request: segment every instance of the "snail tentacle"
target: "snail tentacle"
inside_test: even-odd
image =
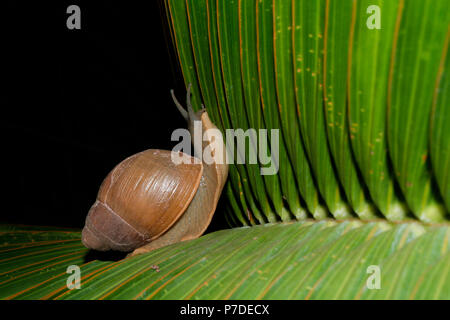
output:
[[[173,88],[172,90],[171,88],[170,92],[173,100],[177,108],[183,117],[187,122],[188,119],[188,113],[182,106],[176,98]]]

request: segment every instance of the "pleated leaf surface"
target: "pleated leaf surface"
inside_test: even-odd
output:
[[[182,242],[134,257],[113,261],[93,259],[94,255],[80,243],[80,232],[74,231],[23,230],[19,229],[0,233],[0,299],[69,299],[73,300],[100,299],[370,299],[449,298],[450,272],[449,256],[450,226],[428,226],[415,222],[395,224],[383,222],[361,222],[356,220],[341,222],[326,220],[315,222],[309,220],[301,222],[268,224],[263,226],[244,227],[214,232],[195,240]],[[72,274],[67,272],[67,268],[74,265],[80,268],[80,289],[68,289],[67,283]],[[379,287],[372,278],[374,265],[379,271]]]

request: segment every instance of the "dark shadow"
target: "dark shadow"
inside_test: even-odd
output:
[[[226,192],[223,191],[218,203],[216,210],[208,227],[203,234],[203,235],[221,230],[225,229],[229,229],[230,227],[227,222],[225,216],[226,215],[225,210],[227,203],[226,204],[227,199],[222,195]]]
[[[96,260],[103,261],[109,261],[113,262],[121,260],[125,258],[128,253],[129,252],[109,251],[105,251],[105,252],[93,250],[89,250],[85,256],[84,259],[84,263],[85,263]]]

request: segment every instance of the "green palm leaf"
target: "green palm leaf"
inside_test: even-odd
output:
[[[435,177],[439,186],[441,194],[445,202],[447,210],[450,211],[450,126],[447,125],[450,123],[450,106],[449,94],[450,96],[449,76],[448,71],[450,67],[450,55],[448,51],[449,34],[447,34],[446,43],[444,49],[438,76],[439,80],[435,91],[436,95],[432,112],[431,119],[430,152],[432,166],[435,173]]]
[[[410,208],[417,217],[424,221],[440,221],[444,219],[445,211],[432,188],[432,178],[429,168],[428,156],[429,152],[428,144],[429,122],[434,91],[450,18],[449,1],[430,1],[414,0],[412,1],[400,1],[400,5],[394,42],[388,101],[389,105],[388,116],[388,138],[392,162],[397,180]]]
[[[445,121],[446,89],[434,94],[436,85],[445,86],[445,75],[439,80],[445,65],[442,61],[448,45],[448,3],[443,0],[434,5],[432,1],[344,1],[326,0],[304,1],[225,1],[203,0],[187,6],[180,1],[176,14],[170,15],[170,25],[185,27],[174,28],[174,38],[185,81],[199,82],[203,102],[223,129],[280,129],[279,170],[277,176],[259,176],[260,165],[246,163],[231,167],[231,184],[240,209],[235,213],[242,224],[305,218],[308,212],[317,219],[322,219],[330,213],[338,219],[347,218],[354,212],[363,219],[373,219],[379,212],[390,220],[402,220],[411,212],[424,221],[441,221],[446,214],[441,198],[447,198],[446,149],[448,134],[442,127]],[[369,26],[374,7],[379,10],[380,26],[375,28]],[[246,157],[257,152],[256,142],[251,142],[245,153]],[[441,173],[437,179],[439,191],[434,187],[433,167]],[[432,114],[434,96],[436,106]]]
[[[383,222],[364,223],[357,221],[338,222],[325,220],[320,222],[309,221],[230,229],[209,234],[198,239],[179,243],[156,250],[150,253],[116,261],[90,260],[88,250],[81,245],[79,232],[12,230],[2,234],[3,242],[0,247],[0,299],[7,299],[354,299],[392,298],[405,299],[417,297],[449,299],[449,253],[450,226],[428,226],[413,222],[394,224]],[[69,265],[79,265],[81,272],[81,289],[68,289],[66,283],[69,275],[66,271]],[[381,288],[369,289],[368,285],[369,278],[368,267],[374,265],[380,268]],[[441,277],[435,279],[437,271]]]
[[[339,177],[350,205],[361,219],[371,219],[375,217],[375,208],[369,201],[362,182],[359,178],[350,143],[347,109],[348,52],[351,39],[352,8],[353,0],[339,1],[327,0],[325,10],[324,45],[324,74],[323,84],[325,115],[325,124],[330,148]]]
[[[356,161],[373,200],[377,207],[385,217],[391,220],[402,220],[405,216],[407,210],[395,190],[395,181],[390,168],[387,147],[386,123],[388,82],[389,68],[395,24],[398,14],[398,1],[368,1],[364,0],[355,2],[353,9],[354,14],[352,31],[353,35],[349,63],[351,67],[349,77],[348,100],[350,137]],[[366,10],[371,5],[378,5],[383,16],[382,29],[371,29],[364,27],[367,20]]]
[[[291,18],[292,20],[291,4],[285,1],[274,1],[271,10],[267,6],[265,10],[272,15],[273,25],[272,29],[273,35],[273,46],[274,56],[273,60],[275,72],[276,90],[276,94],[278,98],[278,106],[282,127],[282,131],[286,142],[287,150],[296,172],[299,190],[305,201],[309,210],[316,219],[323,219],[328,215],[326,211],[319,202],[319,197],[313,179],[310,165],[305,152],[300,134],[300,128],[298,120],[299,112],[295,100],[295,87],[293,71],[292,31]],[[266,20],[267,26],[270,22]]]
[[[271,23],[273,19],[271,1],[257,1],[255,12],[257,20],[256,27],[256,40],[258,59],[258,71],[260,91],[261,106],[267,131],[281,129],[280,116],[278,111],[277,94],[275,76],[275,71],[273,67],[274,55],[273,40],[273,28]],[[307,211],[301,203],[300,196],[296,182],[290,181],[291,177],[296,177],[298,180],[301,174],[296,175],[289,158],[284,136],[282,132],[278,132],[281,136],[279,140],[279,175],[282,191],[282,197],[286,200],[290,212],[299,220],[307,218]],[[301,179],[297,181],[302,185]]]
[[[248,119],[249,127],[255,130],[259,130],[265,128],[263,121],[259,89],[257,43],[256,38],[257,36],[256,13],[255,9],[256,1],[239,1],[239,41],[241,45],[240,56],[243,92],[245,103],[246,114]],[[271,198],[274,210],[280,217],[282,221],[290,220],[290,212],[283,207],[283,202],[280,183],[277,175],[264,175],[264,179],[268,194]],[[269,135],[257,137],[263,141],[258,141],[259,145],[269,145]],[[252,151],[256,156],[258,144],[255,140]]]
[[[303,140],[319,190],[333,216],[339,219],[351,217],[351,210],[342,198],[341,191],[333,167],[328,146],[324,118],[322,76],[323,54],[323,44],[325,1],[306,1],[294,1],[290,4],[284,1],[285,14],[292,18],[279,16],[280,21],[292,20],[291,26],[293,41],[293,62],[292,66],[295,73],[295,90],[298,109],[300,126]],[[280,32],[289,32],[284,28],[280,28]]]

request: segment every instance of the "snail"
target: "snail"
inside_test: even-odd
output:
[[[126,158],[109,173],[100,186],[96,200],[88,212],[82,232],[82,243],[88,248],[100,251],[112,250],[130,252],[129,257],[181,241],[195,239],[202,235],[211,221],[228,174],[228,169],[223,152],[225,148],[222,136],[198,136],[210,129],[218,130],[211,121],[205,108],[194,113],[190,98],[190,84],[187,90],[187,110],[182,107],[171,90],[172,97],[177,108],[188,123],[188,128],[193,140],[200,139],[201,151],[194,142],[194,155],[202,154],[205,148],[210,148],[213,143],[221,148],[216,148],[212,151],[213,161],[208,161],[180,152],[176,154],[184,162],[177,164],[171,159],[175,151],[149,149]],[[201,134],[193,129],[201,124]],[[222,153],[215,153],[219,149]]]

